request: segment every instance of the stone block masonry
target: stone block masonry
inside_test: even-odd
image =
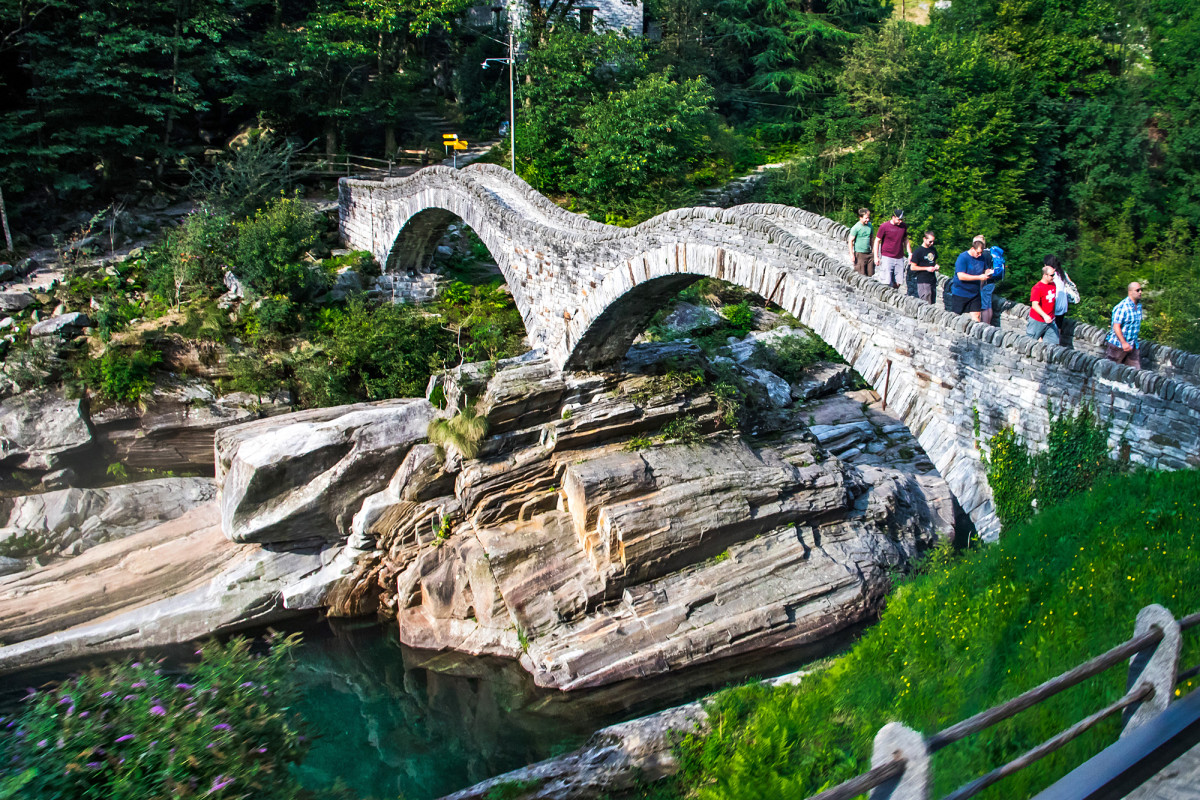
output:
[[[907,423],[985,539],[999,534],[978,444],[1009,424],[1032,443],[1045,442],[1053,415],[1089,404],[1111,427],[1111,446],[1134,462],[1168,470],[1200,466],[1200,387],[1196,386],[1198,357],[1163,347],[1154,353],[1162,371],[1137,370],[1108,362],[1090,346],[1097,333],[1081,325],[1076,337],[1087,350],[1052,347],[1024,336],[1013,321],[1022,311],[1015,303],[1003,327],[984,326],[860,276],[840,257],[849,229],[831,220],[799,209],[769,204],[673,210],[628,230],[604,225],[561,209],[506,170],[492,165],[473,165],[460,171],[433,166],[406,178],[376,182],[342,178],[339,190],[342,236],[351,248],[370,250],[389,272],[423,272],[447,226],[459,217],[485,242],[509,284],[533,346],[564,368],[595,369],[617,362],[667,298],[702,276],[739,284],[788,310],[838,351]]]

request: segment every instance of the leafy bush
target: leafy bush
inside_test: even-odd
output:
[[[672,420],[664,426],[660,440],[664,442],[677,441],[684,445],[692,445],[697,443],[701,440],[702,436],[699,426],[695,418],[690,416],[681,416]]]
[[[329,406],[358,401],[423,395],[431,372],[444,367],[454,352],[454,338],[437,319],[412,306],[386,304],[374,305],[355,298],[343,309],[329,309],[324,318],[323,327],[313,335],[314,348],[297,363],[296,374],[300,398],[305,406]]]
[[[321,291],[328,282],[325,275],[301,263],[301,256],[316,243],[321,224],[315,211],[298,199],[280,197],[259,210],[254,217],[237,224],[235,255],[238,275],[256,295],[286,295],[295,300],[303,300]]]
[[[158,663],[119,664],[91,671],[53,688],[29,694],[21,711],[5,722],[9,730],[0,739],[0,759],[11,774],[35,773],[20,790],[24,800],[77,797],[101,797],[113,800],[141,800],[145,798],[297,798],[302,792],[289,767],[305,754],[307,745],[288,709],[297,696],[290,672],[290,651],[299,643],[295,636],[274,639],[264,656],[251,656],[249,640],[237,638],[224,645],[215,642],[201,646],[201,661],[180,677],[170,675]]]
[[[176,306],[187,300],[199,297],[209,297],[224,291],[224,276],[232,249],[234,230],[228,217],[207,208],[203,208],[187,217],[179,227],[169,232],[165,237],[147,256],[150,289]]]
[[[499,359],[514,356],[524,351],[525,327],[511,296],[503,291],[501,283],[473,286],[455,280],[444,290],[438,304],[438,309],[450,329],[454,333],[461,363]]]
[[[1034,499],[1042,507],[1059,502],[1071,495],[1088,488],[1100,477],[1116,470],[1118,465],[1108,457],[1108,428],[1097,419],[1091,409],[1085,406],[1078,414],[1058,416],[1052,419],[1046,449],[1032,455],[1022,440],[1011,428],[1006,428],[988,440],[989,452],[985,459],[989,484],[992,489],[998,518],[1004,526],[1026,520],[1032,513]]]
[[[728,321],[733,330],[729,331],[730,335],[745,336],[752,326],[754,319],[754,311],[747,300],[743,300],[737,304],[724,306],[721,312],[722,316]]]
[[[148,345],[138,348],[109,347],[100,359],[87,359],[77,364],[78,376],[87,387],[96,392],[104,399],[111,402],[135,403],[154,386],[153,369],[162,359],[162,354]]]
[[[249,350],[229,355],[227,360],[228,378],[220,379],[218,384],[221,392],[246,392],[254,395],[260,400],[287,385],[290,378],[288,364],[283,360]]]
[[[98,301],[98,307],[94,315],[98,331],[102,340],[108,342],[111,338],[112,334],[118,332],[126,327],[130,321],[141,316],[142,312],[139,306],[124,299],[107,296]]]
[[[754,365],[778,375],[792,384],[801,379],[806,369],[815,363],[823,360],[844,363],[836,351],[817,336],[792,335],[775,339],[769,344],[757,343],[751,360]]]
[[[255,345],[276,345],[282,342],[284,336],[297,330],[300,324],[300,314],[296,304],[286,294],[276,294],[260,298],[245,314],[246,334]]]
[[[894,591],[880,620],[847,654],[797,685],[773,688],[755,684],[722,692],[710,704],[711,735],[690,737],[683,744],[683,773],[673,792],[702,800],[807,796],[868,769],[872,738],[881,725],[896,719],[927,735],[1018,694],[1129,638],[1137,611],[1148,603],[1162,603],[1179,617],[1200,609],[1200,513],[1200,471],[1107,477],[1095,488],[1006,531],[999,543],[929,567],[929,573]],[[1126,670],[1120,666],[996,726],[933,755],[934,798],[1010,759],[1119,697],[1125,690]],[[1028,798],[1116,738],[1119,721],[1112,718],[1068,746],[981,794],[981,798]],[[1181,664],[1200,661],[1200,640],[1186,637]]]

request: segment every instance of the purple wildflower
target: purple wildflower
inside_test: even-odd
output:
[[[254,687],[255,683],[248,681],[241,684],[240,685],[241,688]]]
[[[135,662],[130,666],[133,668],[139,668],[143,665],[141,662]]]
[[[213,726],[212,730],[222,730],[227,731],[232,729],[232,726],[226,723],[220,723]]]
[[[121,743],[127,741],[133,740],[136,736],[133,734],[126,734],[119,737],[115,740],[115,743]]]
[[[149,713],[156,716],[165,716],[166,710],[163,706],[159,705],[155,705],[150,708]]]
[[[227,787],[233,783],[235,779],[233,778],[227,778],[222,775],[218,775],[214,780],[212,785],[208,791],[209,794],[219,791]]]
[[[86,764],[87,767],[93,769],[99,769],[103,766],[103,762],[97,762],[93,761]]]
[[[90,712],[88,711],[84,711],[79,714],[79,718],[83,719],[88,717],[90,716]]]
[[[37,743],[37,747],[41,748],[46,747],[48,743],[48,739],[42,739]]]
[[[183,690],[188,690],[192,689],[194,685],[189,683],[181,682],[175,685],[175,688]]]
[[[106,691],[99,696],[102,698],[108,698],[113,696],[114,692],[110,691]]]
[[[131,684],[131,688],[144,688],[148,685],[143,681],[138,681]]]
[[[126,701],[136,700],[139,697],[136,695],[126,695],[123,699]]]
[[[72,702],[72,698],[68,695],[65,695],[59,700],[58,705]]]

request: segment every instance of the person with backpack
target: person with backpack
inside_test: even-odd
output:
[[[1003,277],[1005,270],[1005,262],[1004,251],[996,245],[988,249],[984,235],[977,235],[976,239],[982,243],[984,248],[984,257],[992,271],[992,276],[980,286],[980,321],[989,325],[993,323],[992,300],[996,285]]]
[[[948,298],[948,309],[955,314],[969,313],[973,321],[981,321],[981,311],[980,288],[992,275],[990,258],[985,259],[984,241],[982,236],[977,236],[972,243],[971,248],[958,256],[955,263],[954,276]]]

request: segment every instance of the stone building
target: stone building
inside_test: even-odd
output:
[[[571,14],[579,23],[582,30],[587,31],[599,29],[625,30],[636,37],[645,34],[644,3],[640,0],[577,0]],[[475,6],[471,13],[473,23],[479,26],[500,25],[508,19],[513,19],[519,29],[525,14],[525,3],[511,1],[506,3],[495,2],[487,5]]]

